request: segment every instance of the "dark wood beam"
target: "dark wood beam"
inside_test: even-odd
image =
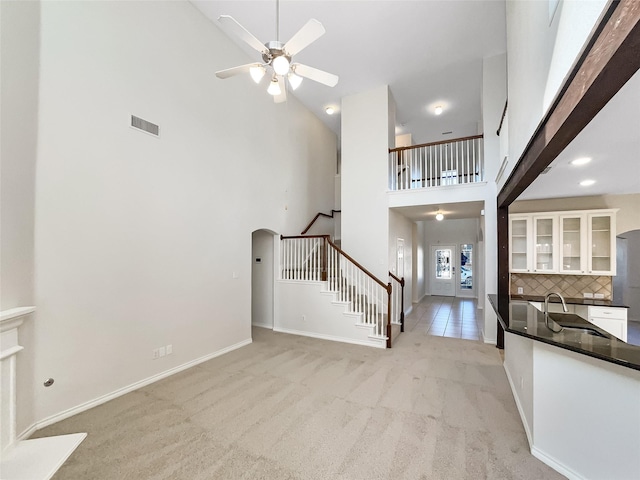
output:
[[[619,0],[610,4],[552,105],[535,132],[498,196],[498,207],[508,207],[564,149],[585,127],[607,103],[640,68],[640,0]]]
[[[508,207],[498,207],[497,216],[497,221],[498,235],[497,239],[498,247],[497,257],[498,263],[498,279],[497,283],[498,293],[498,312],[503,319],[509,319],[509,298],[510,284],[509,261],[509,228]],[[501,349],[504,348],[504,330],[498,320],[497,323],[497,339],[496,346]]]

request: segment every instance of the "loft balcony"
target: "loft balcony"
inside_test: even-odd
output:
[[[389,191],[400,191],[432,188],[484,182],[485,178],[484,172],[483,135],[479,135],[443,141],[406,147],[393,148],[389,150]]]

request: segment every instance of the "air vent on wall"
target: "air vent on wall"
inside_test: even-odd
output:
[[[138,117],[131,115],[131,126],[138,129],[155,136],[159,136],[159,126]]]

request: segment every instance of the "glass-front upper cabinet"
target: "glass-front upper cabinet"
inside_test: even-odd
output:
[[[559,270],[561,273],[576,274],[581,274],[585,273],[586,265],[586,238],[585,234],[586,223],[584,215],[560,215],[559,219],[560,249]]]
[[[552,273],[557,272],[557,268],[556,264],[557,258],[554,254],[556,247],[557,216],[533,216],[534,258],[534,272],[539,273]]]
[[[616,275],[616,267],[614,259],[615,239],[615,221],[613,215],[609,213],[593,213],[587,215],[589,228],[588,233],[589,250],[588,259],[588,274]]]
[[[514,215],[510,217],[510,244],[509,248],[510,254],[510,271],[515,272],[531,272],[531,250],[529,241],[531,237],[531,216],[520,216]]]

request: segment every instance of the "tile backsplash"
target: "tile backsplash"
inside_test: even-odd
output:
[[[571,298],[583,298],[583,293],[603,294],[606,300],[612,300],[612,276],[590,276],[568,275],[521,274],[511,273],[510,294],[518,294],[518,287],[523,287],[523,295],[531,295],[542,296],[551,291],[560,292],[564,297]]]

